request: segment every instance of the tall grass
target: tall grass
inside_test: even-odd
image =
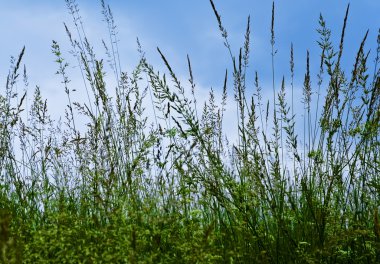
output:
[[[226,28],[212,0],[211,6],[232,64],[232,73],[225,72],[221,103],[212,89],[206,104],[201,107],[196,102],[196,86],[189,56],[187,60],[189,79],[187,85],[179,79],[163,51],[157,49],[167,70],[166,74],[159,73],[149,62],[138,41],[140,61],[130,74],[123,71],[120,64],[115,22],[110,8],[101,0],[102,11],[109,30],[109,42],[103,41],[107,56],[104,60],[97,57],[86,35],[78,7],[74,0],[65,0],[75,25],[75,35],[65,26],[83,82],[88,102],[76,102],[71,93],[72,89],[67,71],[68,63],[63,56],[59,43],[53,41],[52,50],[68,101],[61,123],[50,119],[47,103],[37,86],[32,96],[32,104],[25,108],[30,91],[26,70],[21,67],[24,50],[12,62],[3,93],[0,97],[0,234],[1,262],[6,263],[264,263],[374,263],[380,261],[380,227],[378,210],[380,205],[380,139],[380,76],[378,67],[380,50],[380,33],[378,39],[373,73],[368,72],[369,53],[364,49],[368,31],[359,45],[352,71],[344,72],[341,65],[349,6],[346,11],[339,47],[333,45],[330,31],[321,15],[318,28],[321,57],[316,84],[311,83],[310,60],[307,52],[303,91],[304,120],[295,114],[294,106],[294,49],[290,50],[290,77],[282,79],[281,87],[275,87],[275,7],[273,3],[271,31],[273,102],[264,102],[258,72],[252,85],[247,82],[250,48],[250,18],[248,18],[244,44],[237,55],[233,54]],[[236,101],[238,141],[230,143],[224,132],[224,120],[228,95]],[[108,63],[116,81],[115,88],[107,83],[104,61]],[[16,86],[22,77],[26,93],[17,93]],[[303,131],[298,135],[295,122],[303,122]],[[233,95],[228,94],[229,78],[233,80]],[[147,115],[146,106],[153,107],[154,117]],[[253,96],[248,96],[246,90],[252,87],[256,90]],[[319,94],[327,90],[324,100]],[[86,119],[86,127],[80,124]],[[191,97],[186,91],[190,87]]]

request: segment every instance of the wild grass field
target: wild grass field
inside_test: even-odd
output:
[[[356,58],[350,71],[344,71],[341,66],[349,6],[346,11],[339,44],[332,44],[331,32],[322,15],[318,25],[320,57],[316,82],[311,83],[309,52],[305,58],[303,97],[303,114],[294,111],[294,49],[289,50],[289,76],[283,77],[282,87],[261,87],[259,72],[248,71],[251,29],[248,17],[244,44],[238,54],[233,54],[227,30],[214,3],[210,0],[210,13],[214,15],[227,51],[231,58],[232,72],[225,72],[222,100],[218,102],[212,89],[205,105],[196,104],[196,81],[193,77],[192,62],[188,56],[188,80],[180,80],[163,52],[158,49],[167,74],[159,73],[150,63],[138,41],[137,47],[141,60],[131,73],[125,73],[121,67],[114,19],[110,8],[102,1],[102,11],[109,30],[110,43],[104,45],[107,56],[98,58],[84,32],[78,6],[74,0],[65,0],[77,28],[66,28],[73,56],[86,84],[77,89],[86,94],[88,101],[78,103],[73,96],[67,71],[68,64],[59,44],[54,40],[51,47],[57,66],[67,97],[67,107],[60,121],[52,120],[48,111],[49,104],[38,87],[29,87],[27,73],[22,63],[24,49],[12,62],[0,99],[0,256],[1,263],[380,263],[380,73],[379,69],[380,31],[377,40],[377,50],[368,51],[365,47],[367,34],[358,40]],[[226,134],[224,118],[228,98],[233,98],[237,114],[238,140],[233,142]],[[273,2],[271,31],[272,59],[269,63],[275,79],[275,7]],[[117,82],[113,87],[106,82],[105,63],[109,63]],[[263,100],[262,89],[273,89],[273,100]],[[154,116],[147,116],[146,105],[153,107]],[[246,81],[248,74],[254,74],[254,84]],[[302,132],[296,129],[296,122],[301,122]],[[253,96],[247,96],[247,89],[254,90]],[[231,78],[233,87],[228,85]]]

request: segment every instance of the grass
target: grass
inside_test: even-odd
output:
[[[210,2],[234,70],[225,74],[222,100],[219,104],[212,89],[207,103],[201,109],[196,103],[196,87],[188,57],[189,83],[185,85],[176,75],[162,51],[157,49],[167,69],[167,75],[160,74],[149,63],[139,43],[140,62],[129,75],[121,70],[114,19],[110,8],[101,0],[103,12],[109,31],[109,44],[103,41],[107,56],[104,60],[98,59],[86,37],[77,5],[74,0],[65,0],[75,23],[75,35],[65,27],[84,81],[88,102],[76,102],[71,93],[70,80],[66,72],[68,65],[57,42],[53,41],[52,49],[67,97],[68,104],[62,122],[51,121],[47,104],[38,87],[34,91],[32,103],[26,114],[27,92],[17,94],[15,85],[21,81],[28,90],[27,71],[20,66],[24,51],[12,62],[5,88],[0,96],[0,258],[2,263],[304,263],[380,263],[380,225],[379,221],[380,191],[380,133],[380,76],[379,71],[380,33],[378,39],[373,75],[368,72],[369,53],[365,50],[366,34],[360,43],[352,71],[347,73],[341,67],[348,6],[338,48],[332,44],[330,31],[321,15],[318,28],[321,57],[317,84],[311,84],[309,53],[307,53],[303,92],[304,118],[296,117],[294,107],[294,70],[293,45],[290,51],[290,75],[277,90],[273,82],[273,102],[263,102],[258,72],[252,85],[246,81],[250,50],[250,18],[248,18],[244,44],[237,55],[233,54],[226,29],[212,0]],[[224,133],[224,116],[227,105],[228,78],[232,79],[237,114],[238,141],[229,143]],[[273,80],[275,76],[275,7],[273,3],[271,34]],[[114,92],[110,93],[111,86],[106,82],[104,61],[109,63],[117,84]],[[149,119],[145,109],[147,104],[154,107],[154,117]],[[246,94],[246,87],[255,86],[255,94],[251,97]],[[298,135],[295,121],[302,123],[303,131]],[[80,127],[82,120],[86,120],[86,128]],[[190,98],[185,91],[189,86],[191,91]],[[317,102],[312,101],[312,94],[316,94]],[[320,94],[327,91],[324,101]]]

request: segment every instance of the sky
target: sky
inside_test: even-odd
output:
[[[231,62],[219,31],[217,23],[209,1],[205,0],[182,1],[176,0],[155,1],[151,0],[130,0],[126,1],[108,0],[117,26],[120,54],[123,71],[131,72],[138,62],[139,57],[136,42],[138,36],[148,60],[157,70],[165,71],[165,67],[156,49],[158,46],[166,56],[172,67],[184,82],[188,79],[186,55],[190,55],[199,98],[204,99],[211,87],[220,94],[226,69],[231,69]],[[0,16],[1,47],[0,52],[0,85],[4,88],[11,55],[17,57],[23,46],[27,47],[23,62],[26,66],[29,78],[29,89],[39,85],[43,96],[48,99],[48,106],[53,115],[62,115],[66,104],[64,89],[60,82],[61,78],[55,74],[58,68],[51,50],[52,40],[58,41],[64,56],[70,64],[69,75],[71,79],[71,86],[77,90],[76,99],[84,98],[83,84],[78,73],[75,63],[69,52],[71,48],[63,25],[64,21],[74,33],[74,26],[64,0],[15,0],[9,1],[1,0]],[[283,75],[289,81],[289,68],[290,44],[294,44],[295,70],[296,85],[301,90],[306,63],[306,51],[310,50],[311,73],[314,77],[318,72],[320,51],[316,42],[319,37],[316,31],[320,12],[324,16],[328,27],[332,30],[333,44],[338,47],[346,8],[349,1],[343,0],[309,0],[293,0],[291,1],[275,1],[275,47],[277,51],[275,58],[275,83],[278,88]],[[253,89],[254,72],[258,71],[263,90],[272,91],[271,67],[270,32],[272,1],[252,0],[214,0],[217,9],[228,32],[233,52],[237,54],[244,41],[244,35],[248,15],[251,15],[251,55],[248,81]],[[380,24],[380,0],[356,0],[351,2],[346,34],[345,50],[343,54],[343,67],[350,70],[354,62],[356,52],[367,29],[369,29],[366,49],[371,50],[370,65],[375,57],[377,35]],[[100,1],[92,0],[77,0],[87,35],[94,47],[98,57],[106,57],[101,45],[101,39],[108,40],[107,28],[102,16]],[[233,89],[230,84],[230,98]]]

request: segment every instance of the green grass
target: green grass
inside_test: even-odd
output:
[[[109,29],[110,45],[104,44],[108,56],[103,60],[97,58],[81,27],[81,21],[75,1],[66,0],[67,5],[77,25],[76,37],[66,28],[79,69],[84,77],[88,102],[76,102],[72,95],[66,70],[68,66],[57,42],[53,41],[52,49],[67,97],[68,103],[62,122],[55,122],[49,117],[48,104],[37,86],[27,114],[25,110],[27,94],[17,94],[15,86],[21,81],[28,88],[27,73],[20,68],[24,50],[12,64],[0,102],[0,258],[2,263],[371,263],[380,262],[380,227],[378,210],[380,205],[380,113],[379,34],[373,75],[367,72],[368,53],[365,49],[366,34],[358,48],[352,71],[344,72],[341,65],[348,8],[338,48],[332,44],[330,31],[321,15],[319,23],[321,58],[317,83],[312,85],[308,53],[304,79],[303,99],[304,109],[303,120],[294,114],[294,71],[293,46],[290,52],[290,76],[283,80],[281,88],[277,90],[273,81],[273,101],[264,102],[257,72],[254,84],[247,84],[246,77],[250,51],[250,21],[248,17],[245,42],[239,54],[233,55],[226,29],[214,4],[210,1],[224,42],[231,58],[233,72],[226,72],[221,103],[217,102],[214,92],[210,91],[208,102],[201,108],[195,104],[196,87],[188,57],[189,83],[181,82],[163,53],[158,49],[167,70],[167,75],[160,74],[150,65],[139,44],[140,61],[131,74],[121,71],[114,22],[110,8],[102,0],[103,12]],[[223,122],[228,96],[233,96],[237,111],[238,141],[227,143]],[[104,61],[108,62],[118,83],[112,98],[106,82]],[[273,4],[271,35],[273,80],[275,76],[275,29]],[[149,119],[145,109],[146,103],[154,106],[154,117]],[[229,79],[232,78],[234,95],[227,94]],[[245,88],[255,86],[254,96],[247,96]],[[299,136],[296,130],[296,120],[304,130]],[[312,101],[311,93],[319,94],[317,101]],[[325,98],[319,95],[323,89],[328,91]],[[186,88],[191,90],[191,97],[187,96]],[[86,119],[86,127],[78,125]]]

